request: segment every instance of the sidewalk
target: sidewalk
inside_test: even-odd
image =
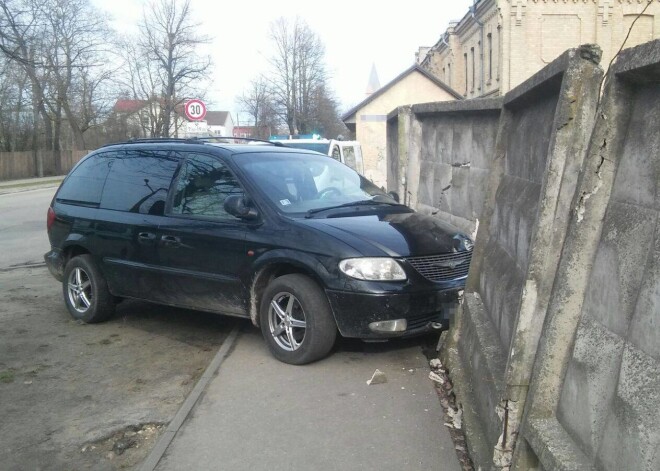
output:
[[[3,194],[42,188],[57,187],[65,177],[64,175],[60,176],[50,176],[46,177],[25,179],[0,181],[0,195]]]
[[[237,471],[284,470],[460,470],[453,443],[443,423],[442,408],[428,375],[429,366],[419,347],[384,347],[375,352],[341,351],[322,361],[302,367],[286,365],[271,357],[257,330],[252,329],[240,335],[233,350],[225,360],[158,463],[157,471],[219,469]],[[368,386],[366,382],[377,368],[387,375],[387,383]]]

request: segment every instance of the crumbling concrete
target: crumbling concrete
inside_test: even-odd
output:
[[[548,315],[539,347],[519,445],[513,463],[516,470],[542,466],[547,469],[660,469],[660,336],[657,329],[660,301],[660,229],[658,185],[660,181],[660,41],[654,41],[623,52],[608,74],[606,85],[589,148],[587,161],[579,182],[568,232],[548,309]]]
[[[456,397],[463,406],[462,422],[475,469],[660,469],[660,335],[657,326],[660,313],[660,92],[660,40],[624,51],[610,69],[602,98],[598,47],[586,46],[571,50],[505,96],[500,110],[477,99],[458,103],[416,105],[390,115],[393,130],[398,129],[398,149],[408,153],[396,163],[418,210],[433,213],[465,228],[479,227],[463,302],[440,353],[450,375]],[[487,118],[497,125],[497,139],[480,149],[473,143]],[[470,180],[469,171],[488,164],[486,189]],[[484,197],[480,213],[471,197],[481,191]]]
[[[496,458],[496,467],[507,467],[515,444],[538,341],[568,219],[578,174],[584,157],[595,110],[602,70],[578,50],[570,50],[529,80],[505,96],[491,173],[463,306],[463,327],[455,347],[470,386],[456,388],[473,390],[479,419],[484,423],[483,433],[490,452],[485,459],[475,459],[475,465],[488,468]],[[449,363],[450,371],[457,365]]]

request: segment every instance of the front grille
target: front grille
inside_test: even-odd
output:
[[[406,261],[412,265],[419,273],[427,279],[435,282],[456,280],[467,276],[472,255],[472,250],[468,251],[420,257],[412,257],[406,258]]]

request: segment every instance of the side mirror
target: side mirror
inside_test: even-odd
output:
[[[387,193],[387,194],[398,203],[400,202],[400,198],[398,193],[394,191],[391,191]]]
[[[249,220],[254,220],[258,218],[258,214],[257,210],[249,205],[247,198],[241,195],[230,195],[225,200],[223,205],[226,212],[238,218]]]

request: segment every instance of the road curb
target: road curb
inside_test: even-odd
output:
[[[55,187],[59,186],[65,177],[64,175],[62,176],[58,176],[30,179],[8,180],[0,181],[0,195],[39,189]]]
[[[236,324],[197,383],[163,433],[149,455],[142,464],[139,471],[153,471],[156,467],[177,433],[198,401],[201,395],[218,370],[237,340],[239,332],[239,328]]]

